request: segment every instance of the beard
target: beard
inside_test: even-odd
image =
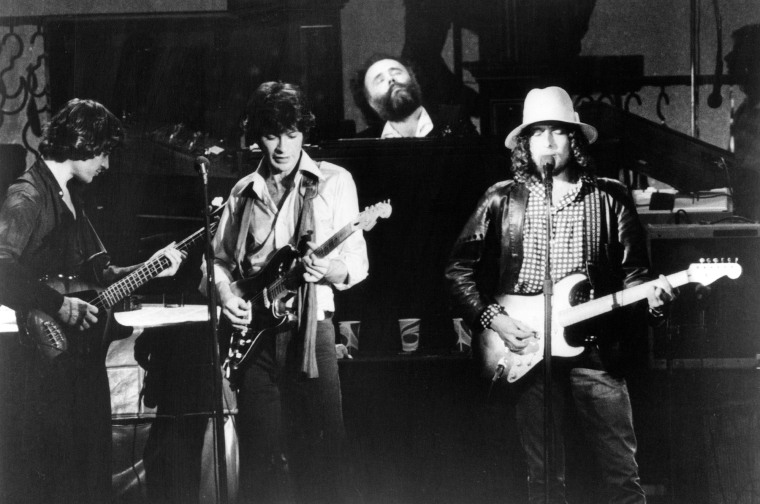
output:
[[[372,100],[371,104],[373,108],[383,120],[393,122],[401,121],[410,115],[421,106],[421,91],[419,85],[414,79],[409,82],[404,84],[394,83],[385,94],[377,99]]]

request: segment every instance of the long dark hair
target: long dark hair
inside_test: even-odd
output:
[[[594,171],[594,165],[588,151],[589,142],[580,129],[571,125],[567,125],[571,156],[573,167],[580,174],[593,175]],[[511,154],[511,170],[514,174],[523,176],[527,178],[532,175],[538,175],[538,169],[532,159],[529,144],[529,135],[530,127],[526,127],[520,135],[516,139],[516,145]]]
[[[43,158],[59,162],[70,160],[78,161],[91,159],[102,154],[108,154],[124,140],[124,132],[120,120],[113,115],[105,106],[93,100],[73,98],[60,111],[55,114],[44,130],[43,137],[39,146],[39,151]]]

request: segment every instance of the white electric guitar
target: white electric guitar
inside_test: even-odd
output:
[[[506,295],[496,299],[511,316],[537,330],[537,334],[519,354],[509,351],[500,337],[493,330],[486,330],[478,335],[478,348],[482,363],[484,377],[504,377],[511,383],[518,380],[543,359],[544,347],[543,329],[544,325],[544,299],[542,294],[534,295]],[[578,299],[583,297],[583,292],[588,292],[588,281],[585,274],[575,273],[564,278],[554,286],[551,344],[552,355],[559,357],[573,357],[583,353],[584,346],[572,346],[566,339],[565,328],[645,299],[650,289],[658,280],[643,283],[606,296],[578,303]],[[742,266],[734,262],[702,262],[690,265],[688,269],[666,277],[671,286],[677,287],[690,283],[709,284],[724,276],[735,279],[742,274]]]

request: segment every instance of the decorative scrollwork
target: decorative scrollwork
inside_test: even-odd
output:
[[[661,86],[660,91],[658,95],[656,107],[656,113],[662,124],[666,124],[666,119],[662,111],[662,105],[663,101],[666,105],[670,105],[670,99],[668,95],[665,90],[665,86]]]
[[[619,106],[620,101],[618,97],[610,93],[603,93],[597,98],[597,102],[602,103],[606,101],[611,105],[614,106]]]
[[[7,65],[0,70],[0,130],[9,117],[17,116],[24,121],[21,132],[21,141],[27,150],[37,152],[30,141],[32,137],[38,138],[42,135],[41,116],[49,112],[49,87],[46,83],[40,87],[40,81],[44,82],[46,55],[44,51],[44,35],[43,28],[40,23],[29,37],[28,46],[13,24],[8,27],[8,32],[0,40],[0,59],[7,57]],[[24,54],[37,54],[35,59],[24,66]],[[37,102],[38,98],[44,103],[40,108]],[[16,78],[18,82],[11,82]]]
[[[638,105],[641,106],[642,104],[642,100],[640,96],[635,92],[630,92],[626,97],[624,103],[624,109],[628,112],[630,112],[630,102],[631,100],[635,100]]]
[[[575,101],[574,105],[576,108],[581,105],[585,103],[593,103],[596,101],[593,96],[594,95],[588,94],[582,94],[584,95],[579,95],[575,98],[574,103]]]

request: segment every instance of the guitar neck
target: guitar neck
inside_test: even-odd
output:
[[[100,306],[109,309],[124,298],[168,268],[171,264],[168,258],[163,255],[161,255],[148,261],[126,276],[108,287],[99,294],[95,301]],[[185,251],[196,242],[204,237],[204,227],[186,238],[175,246],[180,251]],[[215,229],[215,225],[212,225],[212,233]]]
[[[329,254],[344,241],[355,231],[353,223],[348,223],[331,237],[318,247],[313,253],[318,257],[323,258]]]
[[[296,266],[291,269],[287,274],[271,283],[267,289],[271,298],[276,298],[286,293],[295,285],[301,285],[302,281],[302,277],[304,270],[303,265],[300,261]],[[318,258],[324,258],[350,236],[355,231],[353,223],[348,223],[319,246],[313,252]]]
[[[565,309],[558,314],[558,321],[562,327],[566,327],[592,318],[611,311],[617,308],[627,306],[647,298],[649,291],[660,280],[653,280],[648,282],[631,287],[615,293],[591,300],[582,304]],[[682,271],[666,277],[672,287],[679,287],[691,282],[687,271]]]

